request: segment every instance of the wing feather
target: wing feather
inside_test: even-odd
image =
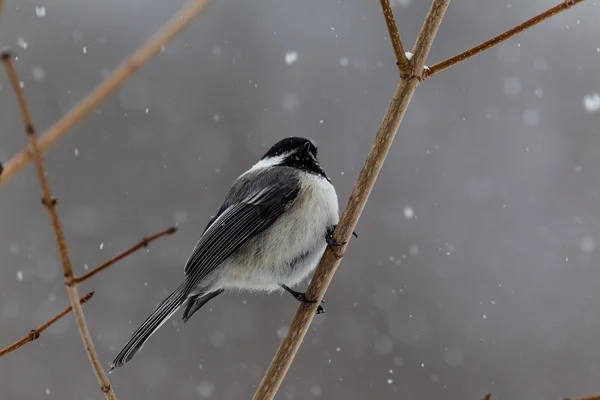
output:
[[[299,191],[298,185],[274,184],[260,190],[248,193],[240,202],[230,205],[221,212],[208,226],[195,247],[184,269],[186,275],[185,290],[186,297],[207,275],[251,238],[269,227],[293,202]]]

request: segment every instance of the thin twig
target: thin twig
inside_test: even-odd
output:
[[[414,76],[401,80],[370,151],[335,232],[335,239],[339,242],[348,242],[370,194],[413,94],[419,82],[419,77]],[[299,348],[333,276],[344,254],[345,246],[340,247],[328,247],[321,260],[307,291],[307,296],[317,302],[309,304],[301,304],[285,337],[279,347],[254,396],[253,400],[268,400],[273,399],[283,380]],[[412,62],[414,70],[422,72],[426,56],[430,49],[432,41],[451,0],[434,0],[425,21],[416,43]]]
[[[4,0],[0,0],[0,19],[2,15],[3,5]]]
[[[585,0],[565,0],[556,6],[551,8],[513,28],[506,31],[494,37],[489,40],[478,45],[452,57],[446,60],[430,66],[423,79],[427,79],[436,74],[468,59],[520,33],[557,14],[566,10],[575,5]]]
[[[562,400],[600,400],[600,394],[597,395],[594,395],[580,398],[576,398],[570,399],[572,398],[566,398]],[[482,400],[490,400],[492,399],[492,395],[491,393],[487,393],[483,398]]]
[[[405,52],[397,27],[393,12],[389,0],[380,0],[383,13],[395,53],[397,61],[397,65],[400,71],[401,76],[410,74],[410,63],[406,56]]]
[[[13,59],[10,52],[4,50],[0,57],[5,67],[22,112],[32,155],[38,173],[38,177],[44,194],[43,202],[47,209],[54,229],[64,270],[64,276],[66,288],[81,338],[101,388],[107,399],[116,400],[116,396],[113,391],[95,349],[87,326],[79,299],[77,287],[73,283],[73,274],[70,259],[61,225],[56,210],[56,199],[52,196],[43,163],[30,113],[23,94],[18,76],[14,67]]]
[[[28,343],[33,341],[39,338],[41,333],[55,323],[60,319],[72,311],[72,307],[70,306],[58,314],[41,326],[39,328],[31,330],[28,334],[16,342],[5,348],[0,350],[0,357],[1,357],[23,346]],[[84,296],[79,300],[80,304],[83,304],[90,300],[94,294],[94,292],[90,292]]]
[[[44,169],[36,138],[35,130],[30,112],[23,94],[13,60],[13,55],[10,50],[4,49],[1,54],[0,57],[4,65],[11,84],[16,95],[19,106],[22,112],[25,125],[25,129],[29,140],[29,150],[35,159],[35,164],[38,175],[44,196],[42,201],[48,210],[55,233],[59,248],[61,258],[64,268],[65,277],[73,275],[70,259],[68,253],[64,236],[55,208],[56,200],[51,194],[49,184]]]
[[[142,248],[147,247],[151,242],[164,236],[173,234],[177,231],[177,227],[172,227],[168,229],[155,234],[149,237],[142,239],[140,242],[101,265],[97,267],[85,274],[79,277],[74,277],[74,281],[77,285],[85,281],[100,272],[108,268],[124,258],[137,251]]]
[[[177,34],[190,24],[194,18],[203,10],[210,0],[191,0],[170,19],[162,28],[125,60],[103,81],[97,86],[67,113],[39,137],[39,150],[46,151],[61,138],[77,123],[98,107],[111,94],[121,87],[124,83],[130,77],[156,54],[160,51],[161,47],[172,39]],[[24,168],[31,160],[31,155],[26,149],[17,154],[5,164],[5,169],[0,180],[0,186],[7,182],[13,176]]]

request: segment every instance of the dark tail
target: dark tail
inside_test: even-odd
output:
[[[125,364],[131,360],[153,333],[159,329],[161,325],[171,317],[183,303],[185,285],[183,284],[179,287],[157,306],[155,310],[133,334],[131,338],[117,356],[111,365],[110,371]]]

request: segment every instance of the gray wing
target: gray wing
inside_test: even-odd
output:
[[[283,212],[292,205],[299,192],[299,186],[295,180],[285,182],[276,179],[266,186],[258,185],[262,190],[252,190],[241,183],[241,193],[229,193],[220,211],[207,227],[193,251],[185,266],[186,285],[185,296],[186,298],[196,285],[228,257],[238,249],[252,237],[268,228]],[[231,202],[231,196],[241,199],[236,202]]]

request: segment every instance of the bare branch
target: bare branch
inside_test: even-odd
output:
[[[39,148],[42,152],[47,150],[60,139],[77,123],[93,111],[111,94],[122,86],[126,80],[130,77],[155,55],[159,52],[162,46],[168,42],[192,22],[194,18],[203,10],[210,0],[191,0],[157,32],[131,55],[126,59],[102,82],[97,86],[66,114],[47,130],[39,139]],[[23,150],[6,163],[0,184],[1,186],[22,169],[31,161],[31,156],[28,150]]]
[[[2,16],[3,4],[4,0],[0,0],[0,17]]]
[[[401,76],[410,74],[410,63],[406,56],[397,27],[392,9],[389,0],[380,0],[383,13],[395,53],[397,61],[397,65],[399,68]]]
[[[35,340],[39,338],[41,333],[55,323],[60,319],[72,311],[72,307],[70,306],[58,314],[41,326],[39,328],[31,330],[28,334],[16,342],[5,348],[0,350],[0,357],[1,357],[21,347],[26,344]],[[94,292],[90,292],[84,296],[79,300],[80,304],[83,304],[90,300],[94,294]]]
[[[342,243],[348,242],[367,201],[413,94],[419,82],[419,76],[410,76],[399,84],[363,167],[335,232],[335,240]],[[269,400],[274,398],[299,348],[333,276],[344,254],[345,246],[332,248],[328,247],[323,256],[307,291],[307,296],[317,302],[309,304],[301,304],[285,337],[279,347],[254,396],[253,400]],[[413,57],[414,69],[422,71],[425,59],[430,49],[432,41],[451,0],[434,0],[415,46],[417,53]]]
[[[56,199],[52,196],[42,159],[30,113],[23,94],[18,76],[14,67],[12,55],[9,51],[3,51],[0,57],[5,67],[22,112],[29,141],[29,149],[33,157],[44,196],[43,203],[48,211],[55,233],[63,266],[65,283],[69,298],[81,338],[101,388],[107,399],[117,400],[97,355],[87,326],[79,299],[77,287],[73,283],[73,274],[70,259],[61,225],[56,210]]]
[[[74,277],[74,281],[77,285],[83,282],[113,265],[119,261],[142,248],[147,247],[151,242],[164,236],[171,235],[177,231],[177,227],[172,227],[168,229],[155,234],[149,237],[142,239],[140,242],[101,265],[97,267],[85,274],[79,277]]]
[[[572,400],[600,400],[600,394],[596,394],[598,395],[594,395],[580,398],[574,399]],[[571,400],[569,399],[564,399],[567,400]]]
[[[426,79],[463,61],[491,48],[500,43],[520,33],[557,14],[566,10],[575,5],[585,0],[566,0],[561,3],[530,19],[517,26],[502,33],[487,41],[465,51],[448,59],[430,66],[424,77]]]
[[[4,65],[11,84],[16,95],[19,106],[22,112],[25,125],[25,129],[29,140],[29,150],[33,155],[38,175],[44,196],[42,201],[48,210],[59,247],[62,263],[63,261],[65,277],[72,276],[72,269],[63,232],[55,208],[56,200],[51,194],[49,185],[43,165],[40,152],[38,148],[34,127],[29,109],[25,100],[18,76],[15,69],[13,59],[13,54],[10,50],[4,49],[1,54],[0,57]]]

